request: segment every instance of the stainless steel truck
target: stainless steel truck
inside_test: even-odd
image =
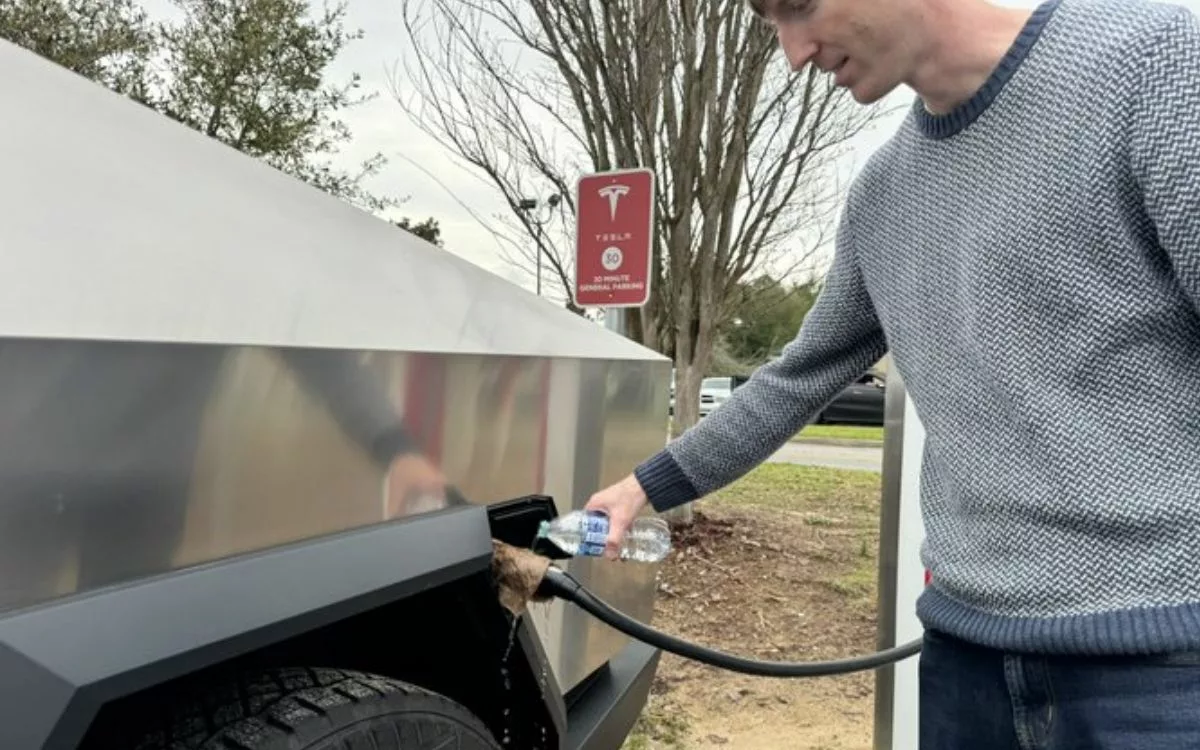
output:
[[[0,42],[0,279],[0,749],[219,748],[618,748],[644,704],[659,655],[562,603],[539,604],[517,619],[499,604],[490,570],[493,539],[529,547],[540,519],[583,506],[591,492],[623,475],[667,440],[668,360],[318,190],[6,42]],[[561,563],[593,592],[634,617],[650,621],[656,588],[654,566],[577,559]]]

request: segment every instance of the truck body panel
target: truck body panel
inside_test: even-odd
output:
[[[537,493],[554,498],[559,514],[584,505],[591,493],[626,474],[667,440],[669,360],[375,217],[0,39],[0,95],[9,105],[0,124],[0,203],[6,207],[0,235],[6,270],[0,302],[0,660],[0,695],[21,697],[5,675],[33,670],[53,697],[22,715],[32,738],[63,701],[92,712],[105,699],[143,686],[152,665],[194,659],[249,633],[265,634],[302,615],[285,609],[327,612],[350,592],[297,594],[279,578],[257,578],[244,571],[295,555],[320,555],[354,537],[375,553],[339,552],[335,561],[352,581],[328,581],[401,596],[406,585],[435,586],[437,570],[472,576],[488,552],[479,513],[511,498]],[[629,686],[644,685],[655,660],[582,612],[557,602],[535,605],[527,619],[560,692],[599,695],[590,680],[637,661]],[[656,567],[577,560],[564,563],[588,588],[634,617],[651,619]],[[407,491],[396,458],[418,456],[442,471],[460,507]],[[135,623],[139,606],[173,623]],[[208,598],[221,590],[224,615],[213,619]]]

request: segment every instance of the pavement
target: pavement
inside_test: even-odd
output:
[[[770,462],[855,470],[882,471],[882,447],[872,446],[837,445],[793,441],[785,445],[767,461]]]

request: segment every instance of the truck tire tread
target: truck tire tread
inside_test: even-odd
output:
[[[186,699],[173,702],[171,711],[158,714],[161,722],[128,748],[132,750],[381,750],[484,750],[500,747],[482,722],[461,705],[441,695],[402,681],[365,673],[333,669],[286,668],[252,673],[231,681],[188,692]]]

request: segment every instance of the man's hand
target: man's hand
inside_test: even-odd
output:
[[[606,544],[605,557],[610,560],[619,559],[619,550],[624,537],[630,527],[648,501],[646,494],[635,476],[631,474],[619,482],[594,494],[585,506],[585,510],[603,511],[609,518],[609,534]]]
[[[412,514],[440,509],[446,505],[446,480],[440,470],[424,456],[419,454],[404,454],[396,458],[391,464],[387,478],[386,518],[391,519]]]

